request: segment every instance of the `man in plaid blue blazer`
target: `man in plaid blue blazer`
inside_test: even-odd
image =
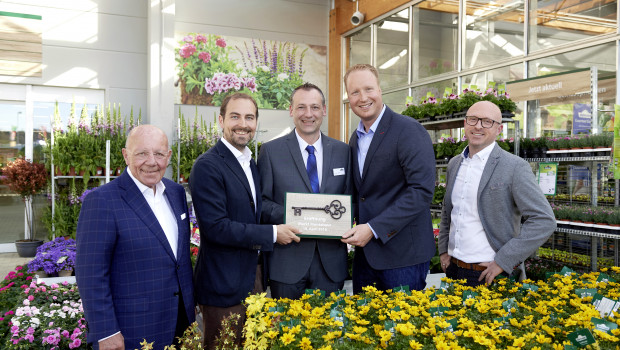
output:
[[[185,192],[183,187],[163,177],[171,155],[166,134],[155,126],[144,125],[134,128],[129,134],[123,155],[128,166],[120,177],[88,194],[84,201],[78,222],[77,233],[76,277],[88,326],[88,340],[95,349],[132,349],[141,348],[140,341],[154,342],[153,349],[162,349],[173,342],[195,319],[189,240],[190,235],[188,211]]]

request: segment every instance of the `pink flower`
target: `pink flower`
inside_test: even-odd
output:
[[[31,344],[34,340],[34,338],[33,334],[28,334],[23,338],[29,341]]]
[[[216,41],[216,45],[223,48],[226,47],[226,43],[224,39],[222,38],[218,38]]]
[[[198,56],[205,64],[209,62],[211,58],[211,54],[207,52],[200,52]]]
[[[23,266],[18,266],[14,269],[17,271],[21,270],[22,268],[23,270]]]
[[[181,57],[186,58],[187,58],[191,56],[196,52],[196,48],[193,44],[189,43],[187,43],[180,49],[179,53]]]
[[[207,42],[207,38],[203,35],[199,34],[196,37],[196,41],[200,43],[205,43]]]
[[[77,348],[81,345],[81,341],[78,337],[78,339],[74,339],[72,343],[69,344],[69,348],[72,349]]]
[[[33,301],[34,300],[34,296],[33,295],[29,295],[28,298],[29,301]]]
[[[188,43],[193,41],[193,37],[190,35],[186,36],[183,39],[183,41],[188,42]]]

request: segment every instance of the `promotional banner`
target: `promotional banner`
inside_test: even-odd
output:
[[[580,133],[589,134],[591,129],[592,123],[592,118],[591,107],[589,104],[575,103],[573,106],[573,134],[578,134]]]

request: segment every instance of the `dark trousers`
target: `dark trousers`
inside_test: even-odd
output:
[[[362,292],[362,288],[366,286],[371,286],[374,284],[376,288],[383,291],[405,285],[409,286],[410,290],[423,290],[426,285],[426,278],[430,265],[430,261],[410,266],[392,269],[380,270],[373,269],[368,263],[363,250],[364,249],[356,248],[354,257],[353,270],[353,290],[354,294],[358,294]]]
[[[485,283],[484,281],[478,281],[482,271],[478,271],[459,267],[454,263],[450,263],[446,270],[446,277],[453,279],[460,280],[464,280],[466,281],[465,285],[472,287],[476,287]]]
[[[241,349],[243,344],[242,333],[246,318],[246,307],[242,304],[238,304],[230,307],[220,307],[204,305],[199,305],[201,311],[203,322],[203,344],[204,348],[210,350],[215,349],[216,345],[216,339],[220,336],[221,326],[224,319],[232,314],[239,314],[240,316],[237,326],[232,329],[236,335],[235,342]],[[253,294],[261,293],[264,291],[262,279],[262,266],[258,265],[256,271],[256,275]]]
[[[306,289],[319,289],[325,291],[327,295],[342,289],[344,285],[344,280],[336,282],[332,281],[326,272],[321,262],[318,247],[315,250],[311,265],[306,273],[300,281],[292,284],[284,283],[272,280],[270,282],[271,298],[281,298],[298,299],[304,294]]]

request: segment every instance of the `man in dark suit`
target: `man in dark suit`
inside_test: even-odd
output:
[[[263,292],[259,251],[272,251],[275,242],[283,245],[299,241],[298,230],[288,225],[260,225],[261,203],[260,183],[257,168],[247,144],[255,135],[259,110],[251,96],[239,92],[225,97],[220,108],[219,122],[224,137],[212,148],[197,159],[192,169],[189,182],[197,219],[200,228],[201,242],[194,275],[195,297],[202,311],[204,344],[209,349],[213,349],[221,326],[221,321],[232,313],[240,314],[241,318],[236,331],[238,346],[241,341],[241,331],[245,321],[245,309],[242,303],[249,293]]]
[[[326,114],[325,98],[322,92],[316,85],[305,83],[294,90],[291,97],[290,113],[296,128],[289,134],[262,145],[258,161],[263,198],[262,215],[262,223],[282,224],[284,220],[284,202],[286,192],[339,194],[350,193],[350,150],[347,144],[321,134],[320,127]],[[282,246],[277,244],[269,255],[268,263],[271,292],[272,297],[297,299],[303,295],[306,288],[323,290],[329,293],[342,289],[347,273],[347,252],[346,245],[338,240],[303,238],[300,242]]]
[[[183,187],[163,177],[171,155],[166,134],[152,125],[143,125],[135,128],[129,133],[125,147],[122,151],[127,165],[126,171],[118,178],[86,195],[80,214],[77,230],[76,277],[88,326],[88,339],[95,349],[140,349],[140,341],[154,342],[154,349],[161,349],[173,343],[173,338],[180,336],[195,318],[189,241],[190,237],[188,210],[185,192]]]
[[[349,143],[352,149],[352,169],[358,204],[356,214],[358,225],[343,235],[343,242],[356,246],[353,270],[354,293],[361,293],[362,287],[375,284],[378,289],[385,290],[404,285],[417,290],[424,289],[430,262],[435,253],[435,246],[429,207],[433,194],[435,179],[435,162],[431,140],[426,130],[415,120],[396,113],[383,104],[377,69],[369,64],[358,64],[349,68],[345,74],[344,81],[351,109],[361,120],[357,129],[351,136]]]

